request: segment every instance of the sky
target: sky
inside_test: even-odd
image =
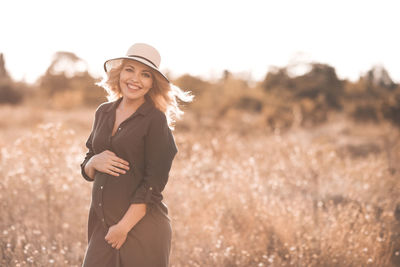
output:
[[[56,51],[70,51],[87,62],[89,73],[98,77],[103,74],[103,63],[107,59],[124,55],[132,43],[141,42],[151,44],[159,50],[162,58],[160,67],[162,71],[168,71],[172,77],[188,74],[208,79],[218,79],[225,69],[250,80],[262,80],[271,68],[310,62],[319,62],[334,66],[340,79],[356,80],[375,65],[381,65],[385,67],[394,81],[400,83],[400,50],[399,19],[400,1],[394,0],[339,0],[331,1],[315,0],[245,1],[205,0],[199,1],[179,0],[157,1],[151,0],[131,1],[49,0],[2,0],[0,12],[0,51],[4,56],[7,69],[14,79],[32,83],[47,70]]]

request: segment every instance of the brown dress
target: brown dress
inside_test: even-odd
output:
[[[171,227],[167,207],[162,201],[162,192],[167,182],[172,162],[177,152],[173,136],[168,126],[165,114],[156,108],[149,98],[131,116],[121,123],[116,133],[112,137],[112,132],[116,115],[116,109],[123,98],[119,98],[118,100],[101,104],[96,111],[95,118],[92,131],[86,143],[88,151],[84,160],[81,165],[82,176],[89,181],[93,181],[92,196],[88,222],[88,245],[83,263],[83,267],[159,267],[168,266],[171,242]],[[146,214],[130,231],[125,242],[119,250],[113,248],[106,242],[105,237],[109,227],[119,222],[132,203],[146,203],[147,208]],[[96,171],[94,180],[90,179],[84,171],[85,165],[93,155],[100,153],[105,150],[111,150],[119,157],[129,162],[130,169],[126,173],[115,176]]]

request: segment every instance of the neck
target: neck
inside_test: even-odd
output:
[[[121,110],[128,111],[135,111],[146,101],[144,97],[142,98],[131,100],[127,98],[123,97],[123,98],[118,108]]]

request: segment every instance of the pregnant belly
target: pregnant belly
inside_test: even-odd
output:
[[[98,209],[101,208],[100,213],[102,212],[107,223],[111,225],[117,223],[124,215],[130,205],[130,200],[134,193],[136,189],[137,185],[135,182],[134,176],[132,172],[129,171],[125,174],[120,174],[120,176],[114,176],[100,172],[96,173],[94,185],[93,186],[92,203],[98,204]]]

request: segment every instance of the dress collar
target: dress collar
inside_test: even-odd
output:
[[[148,114],[154,107],[154,106],[153,102],[149,99],[145,98],[145,102],[139,106],[135,113],[141,114],[144,115]],[[110,102],[110,104],[105,111],[106,112],[115,111],[118,106],[122,100],[123,98],[124,97],[120,97],[120,98],[114,101]]]

